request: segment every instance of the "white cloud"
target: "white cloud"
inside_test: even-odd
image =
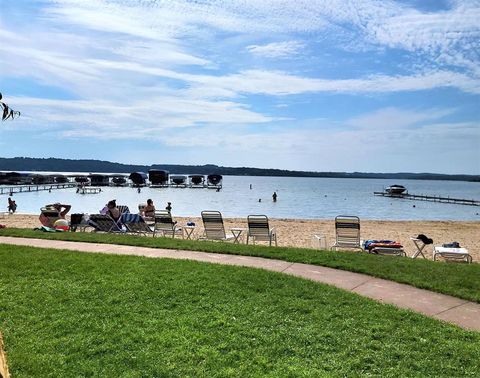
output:
[[[286,41],[284,42],[274,42],[264,45],[251,45],[246,47],[247,50],[253,54],[269,58],[281,58],[290,56],[298,54],[300,50],[305,47],[304,43],[297,41]]]
[[[53,0],[34,3],[39,13],[21,18],[9,18],[8,11],[0,14],[2,76],[11,81],[19,78],[19,89],[28,87],[32,97],[9,96],[9,105],[22,111],[23,117],[5,126],[8,131],[41,129],[60,138],[130,139],[153,140],[172,146],[199,148],[203,145],[222,145],[225,151],[241,152],[243,161],[248,161],[252,148],[272,155],[271,166],[295,164],[293,157],[301,151],[304,161],[313,162],[332,155],[342,146],[352,154],[374,140],[397,138],[405,151],[417,143],[410,138],[422,136],[442,145],[452,136],[468,144],[475,139],[474,122],[468,122],[469,113],[458,122],[446,123],[441,119],[464,105],[460,101],[473,102],[480,93],[480,68],[478,56],[480,36],[480,3],[476,1],[451,1],[448,10],[425,12],[396,1],[350,0],[216,0],[191,1],[187,0],[155,1],[115,0]],[[428,101],[432,108],[406,110],[392,105],[368,114],[355,117],[340,125],[338,120],[348,118],[350,114],[341,114],[338,119],[318,120],[315,127],[301,128],[306,116],[295,110],[302,107],[313,119],[317,115],[312,103],[320,103],[331,94],[349,94],[364,99],[373,94],[376,100],[386,98],[401,102],[413,93],[420,98],[437,88],[453,88],[463,92],[442,109],[443,99]],[[385,65],[363,65],[369,58],[361,49],[374,48],[375,60],[385,58]],[[277,99],[289,119],[288,124],[274,114]],[[329,54],[327,68],[318,64],[322,54]],[[358,59],[344,71],[340,60]],[[358,46],[344,55],[336,53],[348,46]],[[388,97],[382,94],[401,94]]]
[[[374,112],[351,118],[345,122],[348,125],[354,126],[355,128],[370,129],[382,132],[388,130],[402,129],[416,127],[423,123],[440,119],[455,112],[455,109],[424,109],[420,111],[412,110],[408,110],[391,107],[375,110]]]
[[[13,97],[9,98],[10,103],[22,109],[22,114],[15,126],[21,128],[35,126],[36,130],[43,129],[56,129],[62,135],[69,137],[93,137],[113,139],[143,139],[147,140],[164,139],[166,131],[198,126],[204,124],[215,125],[226,128],[246,124],[258,124],[270,122],[275,119],[253,112],[243,105],[226,101],[215,101],[195,100],[179,97],[161,97],[157,96],[146,100],[140,100],[121,103],[104,100],[84,101],[47,100],[35,98],[25,98]]]

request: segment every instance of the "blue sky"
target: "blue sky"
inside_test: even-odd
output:
[[[0,124],[0,156],[91,158],[128,163],[207,164],[320,171],[480,173],[480,1],[407,0],[403,1],[333,0],[156,1],[152,0],[0,0],[0,89],[7,104],[23,113],[20,118]]]

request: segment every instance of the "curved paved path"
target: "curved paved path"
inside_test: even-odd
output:
[[[362,274],[319,266],[255,257],[200,252],[181,250],[161,249],[105,244],[8,237],[0,237],[0,243],[37,247],[72,250],[82,252],[88,252],[127,255],[133,255],[157,258],[185,259],[213,263],[259,268],[288,274],[335,286],[381,302],[395,305],[401,308],[409,309],[431,317],[453,323],[465,329],[480,331],[480,304],[414,287]]]

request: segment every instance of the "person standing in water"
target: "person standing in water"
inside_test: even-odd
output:
[[[170,214],[172,209],[171,202],[167,202],[167,205],[165,209],[166,209]]]
[[[272,196],[273,202],[276,202],[277,200],[277,194],[275,191]]]
[[[12,213],[15,213],[17,206],[15,200],[11,200],[13,199],[10,197],[8,199],[8,211]]]

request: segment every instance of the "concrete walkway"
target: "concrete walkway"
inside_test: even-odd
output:
[[[412,310],[428,316],[455,324],[465,329],[480,331],[480,304],[457,298],[362,274],[324,267],[263,258],[179,250],[159,249],[117,245],[62,241],[9,237],[0,237],[0,243],[46,248],[73,250],[75,251],[125,255],[132,255],[159,258],[185,259],[205,262],[258,268],[292,275],[335,286],[384,303],[392,304],[401,308]]]

